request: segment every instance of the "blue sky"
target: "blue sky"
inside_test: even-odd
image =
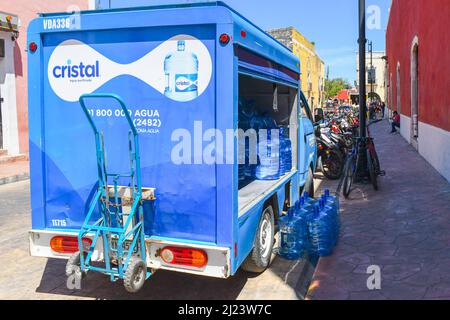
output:
[[[358,37],[358,0],[227,0],[223,1],[229,5],[262,28],[267,29],[294,26],[310,40],[315,42],[318,53],[330,69],[330,78],[341,77],[348,79],[352,84],[356,78],[356,54],[358,47],[357,41]],[[391,0],[366,0],[366,7],[373,5],[379,7],[380,29],[368,29],[366,37],[374,42],[374,51],[385,51],[385,33]],[[176,2],[175,0],[99,0],[103,2],[111,1],[113,6],[147,5],[153,3],[161,3]],[[368,19],[377,18],[372,14],[368,14]],[[190,2],[187,0],[178,0],[177,2]]]

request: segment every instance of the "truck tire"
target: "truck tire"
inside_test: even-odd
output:
[[[300,196],[301,196],[305,193],[303,192],[308,192],[308,193],[310,197],[314,197],[314,178],[312,168],[311,170],[311,166],[308,171],[308,175],[306,179],[305,185],[301,188]]]
[[[270,264],[274,242],[274,231],[275,227],[274,216],[274,212],[272,206],[269,205],[264,209],[259,225],[256,235],[253,248],[249,255],[246,259],[241,266],[243,270],[253,273],[261,273],[265,271]]]
[[[135,293],[139,291],[143,286],[146,279],[146,272],[147,268],[145,264],[141,259],[136,257],[132,257],[125,272],[124,279],[124,286],[127,291],[131,293]]]

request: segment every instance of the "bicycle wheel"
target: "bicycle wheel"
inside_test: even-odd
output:
[[[380,175],[381,171],[381,167],[379,159],[376,151],[375,146],[373,143],[373,139],[369,144],[368,149],[370,153],[373,164],[374,164],[375,172],[377,176]]]
[[[371,153],[375,169],[375,171],[377,176],[380,175],[381,171],[381,168],[379,159],[376,151],[374,147],[373,150]]]
[[[343,179],[343,194],[346,199],[348,198],[350,194],[353,181],[353,170],[354,156],[352,155],[347,158],[344,168]]]
[[[373,186],[374,190],[378,190],[377,175],[374,162],[372,158],[372,156],[369,150],[367,152],[368,169],[369,173],[369,178]]]

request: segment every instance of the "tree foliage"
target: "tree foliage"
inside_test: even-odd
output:
[[[338,94],[340,90],[347,89],[351,89],[351,85],[348,81],[348,80],[341,78],[337,78],[330,80],[326,79],[325,82],[325,91],[326,97],[327,99],[333,97],[334,97]]]

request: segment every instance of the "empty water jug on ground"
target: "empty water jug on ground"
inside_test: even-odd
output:
[[[321,200],[320,202],[315,204],[314,210],[314,214],[311,220],[308,224],[309,238],[309,250],[311,255],[320,256],[327,256],[331,254],[333,245],[331,241],[332,237],[330,229],[330,217],[327,211],[323,211],[324,206]]]
[[[290,260],[294,260],[298,259],[302,257],[304,253],[304,242],[299,235],[298,229],[302,227],[298,226],[301,224],[294,216],[294,208],[290,208],[287,215],[281,217],[279,221],[280,225],[280,247],[277,253],[284,258]]]

